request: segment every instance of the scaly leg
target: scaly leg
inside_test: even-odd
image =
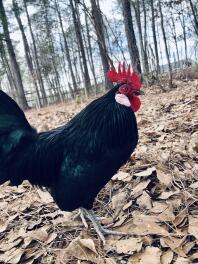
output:
[[[85,219],[85,217],[84,213],[82,209],[80,209],[80,215],[82,222],[86,229],[87,227],[88,229],[88,225]]]
[[[82,215],[86,216],[92,223],[94,227],[94,228],[98,235],[101,239],[104,245],[105,243],[105,239],[104,235],[106,234],[107,235],[127,235],[127,233],[115,231],[114,230],[110,230],[106,228],[103,227],[99,222],[97,218],[94,214],[92,210],[88,210],[84,208],[80,208]]]

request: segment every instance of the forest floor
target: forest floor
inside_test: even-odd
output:
[[[130,234],[122,237],[106,236],[106,245],[102,245],[91,225],[86,230],[77,214],[77,210],[73,212],[63,212],[58,209],[48,192],[33,187],[26,182],[17,188],[4,184],[0,190],[0,263],[58,263],[80,263],[113,264],[117,263],[126,264],[176,264],[198,263],[198,165],[197,160],[198,144],[198,82],[196,80],[187,82],[175,81],[177,87],[169,92],[163,92],[156,86],[145,89],[145,94],[142,98],[142,106],[137,116],[140,137],[138,146],[128,162],[112,179],[110,183],[105,186],[96,199],[94,210],[101,218],[103,224],[112,224],[112,229],[125,232]],[[65,123],[88,103],[72,103],[49,106],[40,110],[30,110],[26,114],[31,124],[41,131],[56,127]]]

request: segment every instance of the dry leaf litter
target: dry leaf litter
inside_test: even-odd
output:
[[[142,99],[142,108],[137,114],[140,138],[138,147],[128,162],[112,179],[99,194],[94,205],[94,209],[104,225],[109,225],[112,229],[130,234],[122,237],[106,236],[106,245],[102,245],[90,223],[88,230],[83,226],[77,211],[71,212],[63,212],[59,210],[48,192],[32,187],[27,181],[17,188],[4,184],[0,190],[0,263],[22,264],[41,263],[69,263],[84,264],[88,263],[105,264],[113,264],[117,263],[126,264],[177,264],[198,263],[198,166],[197,162],[198,142],[198,85],[197,81],[182,82],[176,81],[177,88],[169,92],[163,92],[156,86],[145,89],[145,95]],[[84,104],[68,103],[49,107],[39,110],[30,110],[26,114],[30,123],[40,131],[47,130],[64,124],[86,105]]]

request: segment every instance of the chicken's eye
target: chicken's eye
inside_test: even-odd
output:
[[[127,92],[128,92],[128,88],[126,87],[124,87],[124,91]]]

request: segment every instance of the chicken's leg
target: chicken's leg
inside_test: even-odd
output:
[[[94,214],[92,210],[88,210],[84,208],[80,208],[82,214],[88,218],[92,223],[94,227],[94,228],[101,239],[103,243],[104,244],[105,244],[105,240],[104,236],[105,234],[110,235],[127,235],[127,233],[115,231],[114,230],[110,230],[106,228],[103,227],[99,222],[97,218]]]

